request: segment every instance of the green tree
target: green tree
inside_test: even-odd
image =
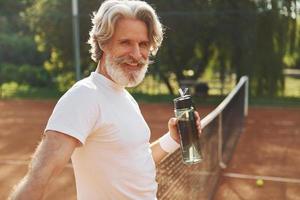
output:
[[[32,36],[29,30],[23,20],[22,21],[21,13],[30,3],[26,1],[1,0],[0,3],[0,63],[8,63],[21,64],[25,63],[29,64],[36,65],[40,64],[42,59],[36,50],[36,46]]]
[[[74,83],[75,75],[74,76],[73,50],[73,38],[71,0],[54,0],[50,1],[44,0],[33,0],[32,5],[25,10],[25,18],[30,28],[35,34],[35,40],[38,46],[38,50],[42,52],[47,52],[50,56],[45,60],[44,65],[45,69],[50,73],[53,78],[57,83],[59,88],[63,88],[59,85],[67,85],[66,89]],[[89,30],[91,26],[90,18],[92,11],[97,10],[101,2],[93,1],[86,1],[80,0],[79,3],[80,44],[81,54],[81,65],[85,75],[92,69],[91,65],[93,65],[92,61],[88,52],[89,48],[87,43]]]
[[[227,72],[234,73],[239,77],[243,75],[250,75],[252,95],[278,95],[283,86],[282,70],[286,64],[283,60],[299,59],[299,24],[297,24],[296,0],[273,0],[269,1],[259,0],[246,0],[242,1],[228,0],[192,0],[188,1],[178,0],[167,1],[149,0],[147,1],[155,7],[166,29],[166,36],[162,47],[159,51],[155,63],[151,69],[151,73],[158,74],[168,87],[171,94],[174,89],[169,82],[169,76],[174,73],[178,82],[185,79],[197,80],[206,68],[210,67],[221,74],[220,79],[224,80]],[[75,77],[69,74],[74,72],[73,57],[71,6],[71,1],[63,0],[33,0],[25,12],[26,20],[34,32],[39,51],[48,53],[49,57],[44,64],[45,68],[58,80],[66,74],[71,80]],[[88,51],[89,47],[86,43],[91,25],[90,18],[91,12],[97,10],[102,1],[84,1],[79,1],[80,15],[81,64],[86,75],[96,65],[92,63]],[[188,70],[194,73],[184,73]]]
[[[210,13],[198,12],[201,10],[205,10],[209,9],[209,2],[204,0],[182,1],[155,1],[151,1],[156,7],[161,18],[161,20],[165,27],[166,36],[157,58],[157,63],[155,66],[155,72],[159,74],[168,87],[170,94],[174,93],[174,88],[172,88],[168,78],[171,73],[175,73],[177,82],[188,79],[197,80],[208,64],[212,56],[211,45],[212,38],[210,34],[210,31],[212,27],[212,16]],[[184,73],[188,71],[193,73]]]
[[[44,85],[48,82],[44,78],[43,80],[38,78],[47,76],[46,72],[41,68],[43,60],[45,59],[45,56],[41,54],[37,51],[36,45],[33,37],[29,29],[23,19],[22,14],[23,11],[26,7],[31,5],[31,0],[18,0],[20,1],[12,0],[1,0],[0,3],[0,73],[0,84],[6,82],[12,81],[21,82],[27,81],[27,83],[38,85],[39,84]],[[23,77],[29,75],[29,71],[35,73],[31,73],[31,79]],[[22,74],[26,72],[28,74]],[[25,67],[27,69],[24,71]]]

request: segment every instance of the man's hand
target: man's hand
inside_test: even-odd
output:
[[[159,139],[151,144],[152,155],[155,162],[157,164],[169,153],[164,150],[163,150],[159,143]],[[179,145],[180,141],[180,136],[177,128],[178,120],[175,118],[171,118],[168,123],[168,127],[169,129],[170,135],[174,141],[175,140]],[[198,132],[198,134],[201,134],[201,124],[200,117],[197,111],[195,111],[196,124]]]
[[[180,135],[177,128],[178,120],[178,119],[174,117],[175,118],[171,118],[168,123],[168,127],[171,137],[178,143],[180,143]],[[202,131],[201,124],[201,120],[198,112],[196,111],[193,113],[195,114],[197,130],[198,130],[198,134],[200,135]]]

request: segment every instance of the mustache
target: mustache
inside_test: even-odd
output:
[[[138,64],[138,66],[142,66],[149,65],[154,63],[154,61],[148,59],[144,59],[142,58],[138,60],[135,59],[129,56],[121,56],[123,57],[114,58],[114,62],[119,65],[120,64],[128,63],[129,64]]]

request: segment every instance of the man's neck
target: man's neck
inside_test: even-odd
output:
[[[109,75],[108,75],[105,64],[105,58],[104,58],[105,56],[103,55],[98,63],[97,67],[95,71],[96,72],[100,74],[113,81]]]

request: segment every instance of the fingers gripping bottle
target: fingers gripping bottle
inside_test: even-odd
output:
[[[202,161],[201,149],[200,148],[199,137],[197,128],[196,123],[195,115],[194,113],[195,109],[192,102],[192,97],[189,95],[185,95],[186,89],[184,93],[180,88],[180,92],[181,96],[179,97],[174,99],[175,115],[178,120],[178,130],[180,135],[181,143],[181,150],[182,154],[183,162],[188,165],[198,163]]]

